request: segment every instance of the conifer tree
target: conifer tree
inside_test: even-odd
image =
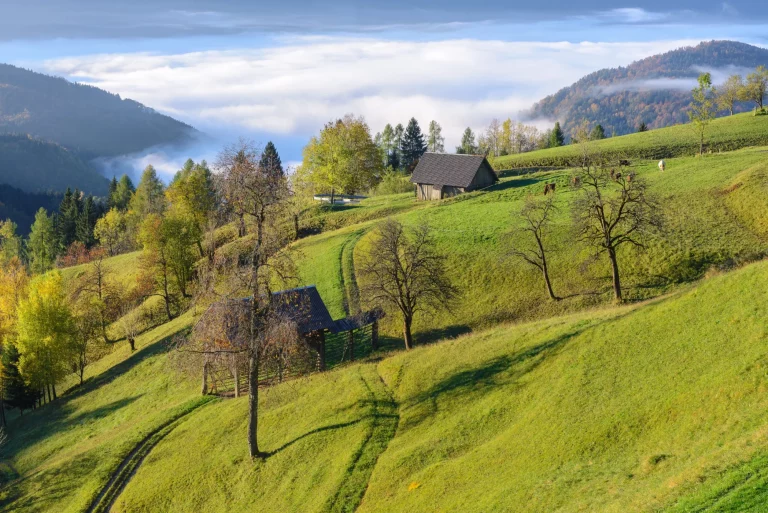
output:
[[[424,137],[417,121],[415,118],[411,118],[405,130],[401,144],[402,164],[407,170],[412,171],[418,161],[426,150],[427,147],[424,141]]]
[[[280,174],[284,174],[284,172],[280,158],[275,146],[271,140],[266,145],[262,153],[260,160],[260,165],[264,169],[270,172],[275,171],[279,171]]]
[[[53,218],[46,213],[45,209],[40,208],[36,214],[34,223],[31,228],[28,244],[30,263],[30,267],[33,273],[44,273],[53,267],[53,264],[59,251],[59,239],[57,236]]]
[[[116,197],[116,194],[118,186],[118,181],[116,177],[117,176],[113,176],[109,186],[107,200],[107,209],[114,207],[114,201]]]
[[[476,154],[479,150],[475,142],[475,135],[471,128],[467,127],[463,133],[462,138],[461,145],[456,148],[456,154]]]
[[[565,141],[564,135],[559,122],[556,122],[552,131],[549,142],[549,147],[559,147],[564,145]]]
[[[589,139],[592,140],[600,140],[605,138],[605,133],[604,129],[601,124],[597,124],[591,131]]]
[[[2,358],[0,361],[2,365],[2,397],[4,404],[11,408],[19,410],[22,415],[25,410],[32,409],[39,395],[37,391],[29,387],[25,382],[19,370],[18,366],[20,355],[18,350],[14,344],[10,343],[3,346]]]
[[[145,218],[150,214],[154,214],[159,215],[163,213],[166,207],[165,203],[164,188],[163,184],[160,180],[155,169],[152,165],[148,165],[143,172],[138,186],[130,201],[129,208],[133,215],[137,217],[140,221]]]
[[[114,207],[120,210],[125,210],[129,205],[131,198],[135,191],[134,184],[128,175],[123,175],[117,184],[115,191],[110,197],[110,208]]]

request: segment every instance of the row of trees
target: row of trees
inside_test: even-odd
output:
[[[730,76],[723,84],[714,91],[714,104],[719,111],[726,111],[733,115],[735,106],[739,102],[748,102],[753,103],[758,110],[762,111],[764,107],[764,101],[768,87],[768,69],[764,66],[759,66],[755,71],[749,74],[745,78],[738,74]],[[711,85],[711,75],[710,77],[710,87]]]

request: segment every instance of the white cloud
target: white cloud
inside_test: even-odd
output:
[[[458,144],[463,127],[482,128],[491,118],[513,116],[537,100],[599,68],[625,65],[640,58],[698,42],[687,40],[612,43],[590,42],[512,42],[469,39],[419,42],[364,38],[312,38],[275,41],[276,47],[168,54],[138,53],[81,56],[45,61],[44,69],[129,97],[204,129],[238,126],[247,131],[307,137],[320,129],[325,122],[351,112],[365,117],[374,133],[388,123],[404,123],[414,115],[424,127],[433,118],[441,123],[448,147]]]
[[[618,8],[599,13],[600,17],[612,22],[625,23],[648,23],[660,21],[670,17],[670,13],[654,12],[639,8]]]

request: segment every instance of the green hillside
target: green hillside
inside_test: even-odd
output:
[[[707,281],[651,303],[597,311],[528,324],[506,326],[281,385],[263,395],[261,437],[270,457],[254,464],[246,456],[245,436],[246,399],[220,400],[200,406],[194,385],[174,374],[161,340],[190,322],[188,315],[141,338],[138,352],[130,357],[122,348],[102,362],[83,390],[67,395],[55,405],[13,421],[6,474],[19,476],[0,491],[0,505],[19,511],[84,511],[122,459],[146,434],[176,417],[182,418],[151,449],[119,497],[112,511],[353,511],[355,500],[364,494],[359,511],[665,511],[687,511],[717,503],[716,511],[760,511],[767,483],[759,469],[766,450],[766,323],[768,319],[768,264],[760,263]]]
[[[452,281],[461,291],[460,303],[451,311],[416,319],[420,338],[433,341],[444,336],[496,325],[501,322],[548,317],[576,311],[611,301],[610,272],[606,259],[590,260],[590,251],[573,242],[569,205],[582,191],[570,188],[571,169],[507,178],[491,189],[439,202],[416,203],[409,194],[396,197],[404,208],[394,217],[407,224],[430,223],[440,250],[447,256]],[[768,163],[763,147],[697,158],[693,157],[668,159],[666,173],[659,172],[655,161],[635,161],[635,172],[648,180],[650,190],[658,195],[667,219],[666,231],[649,241],[647,252],[625,247],[620,254],[623,280],[630,299],[651,298],[699,278],[712,268],[726,269],[739,263],[759,259],[768,253],[768,227],[765,223]],[[301,284],[316,284],[334,316],[342,316],[355,295],[354,265],[365,250],[375,218],[301,240],[296,244]],[[539,272],[507,257],[505,236],[528,194],[541,195],[544,181],[558,183],[556,202],[560,210],[553,227],[551,269],[555,292],[568,299],[558,302],[544,301],[546,294]],[[386,333],[399,337],[400,327],[391,319],[385,319]],[[365,203],[344,211],[349,215],[357,209],[361,216],[369,207]]]
[[[416,350],[401,351],[400,327],[392,314],[382,321],[383,348],[364,359],[266,389],[260,395],[259,437],[266,459],[250,461],[246,445],[247,399],[201,397],[199,380],[182,373],[170,339],[190,329],[196,308],[139,336],[134,354],[121,339],[108,355],[87,368],[85,381],[42,409],[9,418],[9,443],[0,449],[0,511],[31,512],[264,512],[519,511],[542,512],[760,512],[768,500],[768,359],[768,162],[765,145],[696,157],[667,157],[667,171],[659,172],[654,159],[633,158],[632,169],[658,198],[667,226],[649,240],[645,252],[627,247],[618,254],[628,305],[613,306],[608,265],[574,241],[569,209],[581,191],[569,186],[574,170],[565,169],[505,177],[492,188],[437,202],[416,202],[411,194],[372,197],[355,206],[315,208],[301,220],[306,236],[290,246],[299,271],[295,285],[315,284],[335,319],[368,307],[360,297],[357,271],[377,222],[391,216],[411,227],[426,221],[434,231],[438,251],[446,255],[451,281],[461,295],[452,311],[416,317]],[[528,194],[541,195],[544,183],[557,183],[550,263],[553,285],[563,301],[548,301],[539,273],[508,257],[506,234]],[[128,289],[136,282],[138,251],[106,260],[113,277]],[[721,122],[733,143],[767,118],[739,116]],[[645,133],[598,143],[652,148]],[[247,238],[224,244],[218,251],[234,255],[249,244]],[[81,265],[63,270],[65,279],[74,280],[86,270]]]
[[[697,136],[690,124],[685,124],[595,141],[596,149],[608,158],[659,159],[694,155],[698,152],[699,144]],[[706,151],[717,153],[752,146],[768,145],[768,116],[754,116],[750,113],[718,118],[707,128],[706,143]],[[492,164],[496,170],[537,167],[560,167],[572,165],[578,161],[580,150],[579,145],[568,145],[560,147],[494,158]]]

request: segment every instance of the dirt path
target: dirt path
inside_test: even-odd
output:
[[[188,415],[200,407],[211,402],[213,398],[200,398],[192,401],[181,407],[178,412],[147,435],[132,449],[112,474],[110,478],[86,511],[90,513],[108,513],[121,493],[145,458],[154,447],[160,441],[182,422],[186,419]]]
[[[328,511],[350,513],[355,511],[361,503],[367,489],[369,481],[379,457],[386,449],[390,441],[394,438],[399,422],[398,406],[389,390],[380,377],[374,366],[360,366],[360,378],[368,392],[368,399],[370,406],[369,416],[371,420],[367,436],[354,456],[341,485],[329,504]]]
[[[357,243],[365,233],[367,229],[362,229],[354,232],[345,240],[342,246],[340,254],[340,266],[342,286],[344,293],[343,304],[347,315],[354,315],[360,312],[360,302],[359,291],[355,273],[354,262],[354,249]]]

